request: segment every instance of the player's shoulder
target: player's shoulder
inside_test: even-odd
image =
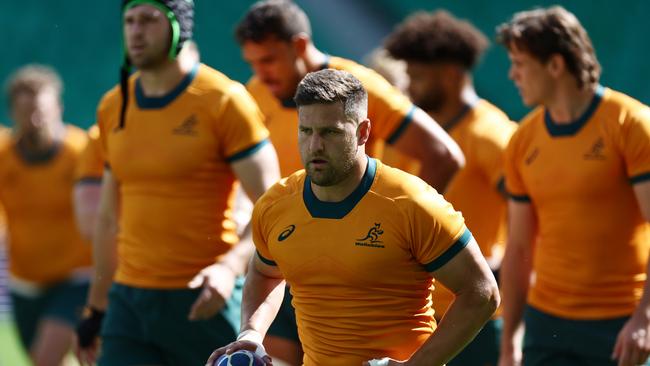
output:
[[[281,105],[275,96],[271,92],[267,86],[256,76],[252,76],[246,84],[246,88],[250,94],[264,113],[268,113],[272,110],[278,109]]]
[[[387,165],[375,158],[376,164],[376,168],[375,183],[372,187],[372,191],[376,194],[380,195],[391,200],[404,199],[408,200],[417,197],[421,192],[435,190],[419,177]]]
[[[248,93],[243,85],[237,81],[231,79],[223,73],[211,67],[204,64],[200,64],[197,66],[195,78],[188,88],[189,92],[199,96],[208,95],[212,97],[214,94],[231,96],[229,95],[248,95]]]
[[[0,154],[1,154],[10,149],[12,144],[11,131],[11,129],[2,125],[0,125]]]
[[[66,124],[66,133],[64,141],[64,144],[71,149],[76,152],[81,152],[85,147],[88,141],[88,135],[86,131],[76,126],[70,124]]]
[[[89,140],[96,141],[94,140],[99,140],[100,136],[100,130],[98,125],[96,124],[94,124],[88,128],[86,132],[89,139]]]
[[[608,88],[599,87],[599,92],[602,97],[601,106],[595,111],[602,117],[601,120],[617,125],[622,125],[633,122],[642,121],[645,123],[650,123],[650,107],[636,99],[621,92]]]
[[[350,73],[360,80],[369,93],[372,93],[374,89],[392,89],[394,88],[385,78],[375,71],[354,61],[340,57],[330,56],[328,64],[329,67],[334,69],[346,71]]]
[[[473,114],[471,129],[480,137],[490,138],[495,137],[499,137],[504,135],[509,137],[517,129],[517,124],[511,120],[502,110],[491,103],[481,98],[472,109],[471,113]]]
[[[276,206],[281,202],[287,200],[291,200],[297,197],[302,197],[302,192],[305,180],[306,174],[304,170],[301,170],[281,179],[266,191],[258,200],[255,205],[255,209],[261,211],[265,211],[272,207]]]
[[[373,193],[380,195],[387,199],[392,200],[397,211],[407,214],[411,212],[434,212],[440,208],[449,206],[449,204],[440,193],[435,189],[418,177],[400,170],[378,162],[376,179],[376,183],[373,187]]]
[[[121,89],[119,84],[112,87],[111,89],[104,93],[98,105],[98,113],[104,113],[108,110],[112,108],[119,108],[122,102]],[[136,77],[132,76],[129,79],[129,84],[133,83]]]
[[[246,83],[246,87],[251,94],[255,97],[260,96],[264,96],[270,93],[268,89],[264,83],[257,76],[253,75]]]

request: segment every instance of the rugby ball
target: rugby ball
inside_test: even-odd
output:
[[[265,364],[263,359],[253,352],[246,350],[238,350],[229,355],[223,354],[215,361],[214,366],[264,366]]]

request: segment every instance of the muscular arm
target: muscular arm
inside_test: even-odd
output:
[[[191,308],[188,316],[190,320],[207,319],[211,317],[224,306],[227,299],[231,296],[237,276],[244,274],[254,249],[249,224],[245,228],[239,242],[235,245],[215,263],[201,270],[188,284],[192,289],[202,286],[203,290]],[[252,155],[231,163],[231,167],[251,201],[255,202],[267,189],[279,179],[279,170],[275,150],[271,144],[266,144]]]
[[[244,190],[249,198],[254,204],[264,193],[269,188],[278,181],[280,177],[279,168],[277,157],[274,147],[270,144],[267,144],[258,151],[249,157],[237,161],[231,164],[233,170],[240,181]],[[247,264],[253,252],[253,248],[249,224],[244,229],[242,236],[238,244],[233,247],[233,249],[222,258],[222,262],[239,274],[245,273]]]
[[[509,199],[508,208],[508,235],[506,249],[501,268],[501,277],[500,281],[503,299],[503,317],[504,321],[501,348],[501,357],[512,357],[516,360],[521,359],[521,338],[523,334],[523,326],[522,319],[525,306],[532,268],[534,239],[536,235],[537,225],[533,205],[529,202],[520,202]]]
[[[89,181],[80,181],[75,184],[73,192],[73,204],[77,226],[84,240],[91,242],[96,224],[100,198],[102,187],[101,182]]]
[[[119,185],[108,168],[104,171],[99,199],[99,206],[93,240],[93,253],[94,275],[90,289],[88,303],[95,308],[102,310],[106,309],[108,301],[108,291],[112,282],[116,266],[116,239],[118,227],[118,197]]]
[[[425,112],[417,107],[413,112],[412,120],[393,144],[397,150],[421,162],[421,168],[420,177],[439,192],[444,192],[447,185],[454,175],[466,162],[460,148],[444,130]]]
[[[436,330],[431,336],[410,359],[406,364],[410,365],[441,365],[448,361],[458,353],[470,342],[496,310],[499,304],[499,293],[496,282],[474,239],[470,243],[444,266],[432,273],[434,277],[454,293],[456,298],[450,307]]]
[[[283,300],[285,285],[282,275],[276,266],[268,265],[261,261],[257,255],[253,255],[244,286],[241,317],[241,333],[251,333],[259,335],[259,339],[254,340],[260,344],[277,313]]]

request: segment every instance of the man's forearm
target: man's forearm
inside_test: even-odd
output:
[[[93,256],[94,274],[90,288],[88,300],[89,305],[101,310],[105,310],[108,303],[108,292],[112,283],[116,267],[116,228],[112,224],[105,224],[100,221],[96,230],[95,237],[93,241]]]
[[[470,292],[458,294],[437,328],[431,336],[409,360],[407,365],[442,365],[449,361],[465,347],[476,335],[497,309],[499,301],[498,289],[495,288],[484,293]]]
[[[259,272],[255,267],[254,263],[251,263],[247,274],[246,281],[244,285],[241,312],[241,333],[252,330],[258,333],[263,338],[275,317],[282,303],[285,289],[285,281],[282,279],[269,277]]]
[[[246,226],[238,243],[231,248],[226,254],[221,257],[218,261],[232,270],[237,275],[242,275],[246,273],[248,265],[255,250],[252,240],[250,221]]]
[[[503,299],[502,305],[503,311],[503,330],[501,346],[502,350],[512,352],[514,347],[519,347],[519,343],[520,339],[523,334],[523,323],[522,321],[530,279],[531,267],[531,261],[523,252],[521,248],[513,247],[508,249],[505,254],[500,272],[501,278],[500,283]]]

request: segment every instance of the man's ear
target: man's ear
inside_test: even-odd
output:
[[[371,124],[370,120],[367,118],[360,122],[357,128],[357,144],[360,145],[364,145],[368,140],[370,136],[371,128]]]
[[[311,41],[310,37],[306,34],[304,33],[300,33],[294,36],[293,35],[291,42],[295,52],[298,57],[304,57],[306,52],[307,48],[308,45]]]
[[[564,57],[558,53],[552,55],[546,63],[546,67],[549,74],[555,78],[557,78],[567,71],[566,68],[566,63]]]

